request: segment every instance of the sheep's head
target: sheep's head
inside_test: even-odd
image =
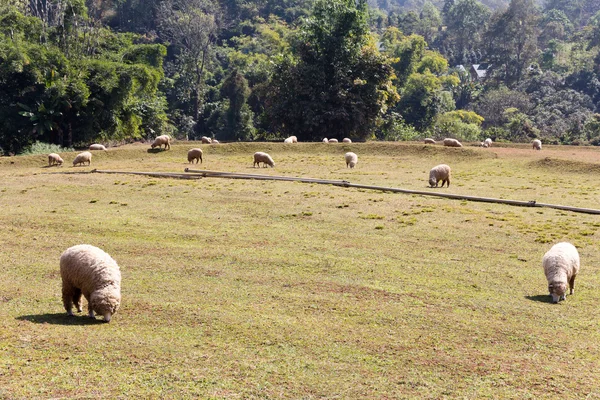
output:
[[[548,289],[550,294],[552,297],[553,303],[557,303],[561,300],[565,300],[567,287],[566,283],[562,282],[553,282],[548,285]]]
[[[352,168],[354,168],[356,164],[354,161],[350,161],[349,163],[349,167]]]
[[[114,286],[108,286],[99,290],[92,292],[90,296],[90,301],[93,311],[103,316],[105,322],[110,322],[112,315],[119,309],[121,297],[119,288]]]
[[[434,177],[430,177],[429,180],[430,187],[433,187],[437,185],[437,179]]]

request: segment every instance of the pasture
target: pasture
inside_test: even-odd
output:
[[[186,150],[196,146],[204,149],[204,163],[191,168],[236,172],[347,180],[353,183],[600,208],[600,149],[545,146],[541,152],[526,146],[448,148],[411,143],[296,144],[244,143],[215,145],[175,142],[170,151],[148,152],[149,144],[134,144],[95,153],[90,167],[70,167],[76,153],[62,153],[65,166],[48,168],[45,155],[0,158],[0,231],[2,276],[0,286],[0,399],[134,398],[297,399],[587,398],[600,400],[600,216],[540,208],[527,208],[301,183],[210,178],[187,180],[89,173],[94,168],[109,170],[181,172],[187,165]],[[115,258],[122,270],[122,305],[109,324],[80,315],[68,318],[62,306],[58,260],[63,250],[80,242],[98,246]],[[542,255],[558,241],[569,241],[579,248],[582,265],[573,296],[556,305],[551,303],[541,265]],[[426,189],[429,169],[444,162],[454,169],[450,189]],[[252,169],[252,153],[264,150],[274,157],[276,168]],[[343,155],[348,150],[359,155],[356,169],[347,169]]]

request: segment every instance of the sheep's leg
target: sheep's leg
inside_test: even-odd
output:
[[[81,305],[81,301],[82,293],[80,289],[76,288],[74,288],[73,293],[73,298],[72,296],[73,303],[75,306],[77,310],[77,312],[81,312],[82,310]]]
[[[73,288],[70,284],[63,282],[62,293],[64,307],[67,312],[68,315],[71,316],[73,315],[72,309],[73,303]]]
[[[574,293],[574,287],[575,277],[577,276],[573,275],[569,282],[570,288],[570,293],[568,294],[573,295]]]
[[[92,305],[90,300],[90,296],[84,294],[85,297],[88,303],[88,316],[91,318],[95,318],[94,312],[92,308]]]

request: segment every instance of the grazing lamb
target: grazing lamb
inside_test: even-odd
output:
[[[358,159],[357,155],[355,153],[351,152],[347,152],[345,155],[345,159],[348,169],[348,167],[353,168],[356,166]]]
[[[326,138],[325,138],[321,141],[324,143],[328,143],[330,141]]]
[[[274,167],[275,164],[273,160],[269,154],[262,152],[257,152],[255,153],[254,154],[254,159],[253,166],[254,168],[257,164],[259,168],[260,166],[261,161],[263,163],[265,168],[266,168],[268,164],[269,166]]]
[[[334,138],[335,139],[330,139],[329,138],[328,143],[338,143],[338,140]]]
[[[532,141],[532,148],[536,150],[541,150],[542,148],[542,144],[540,140],[538,139],[536,139]]]
[[[352,140],[349,138],[345,138],[341,141],[344,143],[352,143]]]
[[[198,162],[202,163],[202,157],[203,153],[202,149],[198,148],[194,148],[189,150],[187,155],[188,161],[189,163],[193,163],[194,160],[196,160],[196,165]]]
[[[107,150],[105,146],[101,144],[92,144],[89,146],[89,150],[102,150],[106,151]]]
[[[88,165],[91,165],[92,153],[91,154],[88,150],[77,155],[73,161],[73,166],[80,165],[82,165],[87,162]]]
[[[424,140],[424,144],[436,144],[435,140],[430,138],[425,138]]]
[[[484,147],[492,147],[492,144],[493,142],[491,138],[486,138],[483,143],[484,143]]]
[[[449,147],[462,147],[462,145],[458,140],[449,138],[447,138],[443,140],[443,142],[444,146]]]
[[[56,153],[50,153],[48,156],[48,165],[51,166],[56,165],[61,166],[63,163],[64,162],[60,155]]]
[[[201,138],[201,142],[204,144],[210,144],[212,143],[212,139],[205,136],[202,136]]]
[[[74,304],[77,310],[81,313],[81,295],[85,297],[88,303],[88,314],[90,318],[94,318],[94,312],[103,316],[105,322],[109,322],[120,306],[121,296],[120,290],[121,278],[119,267],[114,259],[101,249],[87,244],[81,244],[69,248],[63,252],[60,258],[60,271],[62,279],[62,295],[64,307],[68,315],[73,315],[72,308]]]
[[[170,137],[167,135],[161,135],[157,137],[156,137],[153,143],[151,144],[151,148],[153,149],[158,146],[161,149],[163,144],[165,146],[165,150],[170,148]]]
[[[451,169],[448,165],[444,164],[440,164],[432,168],[429,175],[429,181],[430,187],[438,187],[439,181],[443,181],[441,187],[443,187],[445,182],[449,188],[450,183]]]
[[[548,289],[551,296],[553,303],[557,303],[561,300],[566,300],[567,283],[569,284],[570,290],[569,294],[572,295],[574,292],[574,282],[580,268],[580,259],[577,249],[571,244],[564,241],[553,246],[543,257],[542,263],[548,283]]]

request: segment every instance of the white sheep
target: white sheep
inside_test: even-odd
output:
[[[60,258],[60,270],[62,281],[62,296],[64,307],[68,315],[73,316],[72,308],[74,304],[78,312],[82,312],[81,303],[81,295],[85,297],[88,303],[88,314],[90,318],[94,318],[94,312],[103,316],[105,322],[109,322],[120,306],[121,298],[120,288],[121,282],[121,275],[119,267],[115,260],[105,252],[97,247],[85,244],[81,244],[69,248],[63,252]]]
[[[321,141],[324,143],[328,143],[330,141],[326,138],[325,138]]]
[[[450,138],[445,138],[443,141],[444,146],[449,147],[462,147],[462,145],[458,140]]]
[[[61,166],[63,163],[64,162],[60,155],[56,153],[50,153],[48,156],[48,164],[49,166],[56,165]]]
[[[298,143],[297,137],[295,136],[291,136],[290,138],[292,139],[292,143]]]
[[[542,148],[542,144],[540,140],[538,139],[536,139],[532,141],[532,148],[535,150],[541,150]]]
[[[211,144],[219,144],[220,142],[216,139],[211,139]]]
[[[171,148],[170,143],[171,138],[167,135],[161,135],[157,137],[156,137],[154,141],[151,145],[152,150],[153,149],[158,146],[161,149],[163,144],[165,146],[165,150]]]
[[[254,158],[253,167],[257,166],[257,164],[259,168],[260,166],[261,161],[264,165],[265,168],[268,165],[274,168],[275,164],[273,160],[269,154],[262,152],[257,152],[255,153],[254,154]]]
[[[567,282],[570,288],[570,295],[574,294],[574,282],[580,268],[580,259],[577,249],[571,244],[564,241],[553,246],[543,257],[542,263],[548,283],[548,289],[552,299],[553,303],[557,303],[561,300],[565,300],[566,296]]]
[[[198,148],[193,148],[188,151],[187,157],[189,163],[193,163],[194,160],[196,160],[196,165],[199,161],[201,164],[203,160],[202,157],[203,153],[202,149]]]
[[[338,140],[334,138],[333,139],[329,139],[328,142],[329,143],[338,143]]]
[[[210,144],[212,143],[212,139],[208,137],[204,136],[201,137],[201,142],[204,144]]]
[[[430,187],[438,187],[439,181],[443,181],[441,187],[443,187],[445,182],[449,188],[450,183],[451,169],[448,165],[444,164],[440,164],[432,168],[429,175],[429,181]]]
[[[349,138],[345,138],[341,141],[344,143],[352,143],[352,140]]]
[[[484,147],[492,147],[492,144],[493,142],[491,138],[486,138],[483,143],[484,143]]]
[[[80,165],[82,165],[87,162],[88,165],[91,165],[92,153],[88,151],[86,151],[77,155],[73,161],[73,166]]]
[[[89,146],[89,150],[102,150],[106,151],[107,150],[105,146],[101,144],[92,144]]]
[[[435,140],[430,138],[425,138],[424,140],[424,144],[436,144]]]
[[[285,139],[284,138],[284,143],[291,143],[289,144],[293,143],[292,139],[293,138],[289,137]]]
[[[347,166],[347,167],[354,168],[356,165],[358,161],[358,158],[356,154],[352,152],[348,152],[346,153],[345,154],[345,159]]]

